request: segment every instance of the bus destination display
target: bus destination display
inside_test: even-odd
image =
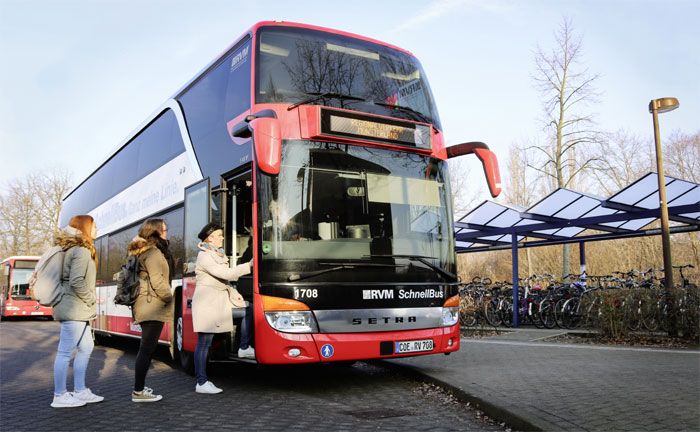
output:
[[[384,119],[353,113],[322,109],[321,118],[321,133],[325,135],[354,138],[360,138],[387,143],[411,146],[421,148],[430,149],[430,126],[388,119]]]

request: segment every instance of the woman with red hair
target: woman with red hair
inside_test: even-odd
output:
[[[62,297],[53,309],[53,318],[61,323],[59,343],[54,364],[54,397],[51,406],[55,408],[70,408],[103,401],[104,397],[95,395],[85,385],[85,376],[87,367],[94,344],[90,322],[96,315],[96,295],[95,291],[96,275],[96,251],[94,245],[97,229],[93,218],[88,215],[78,215],[70,219],[69,226],[55,236],[54,244],[61,247],[65,251],[62,276]],[[73,355],[74,392],[68,392],[66,388],[69,363]]]

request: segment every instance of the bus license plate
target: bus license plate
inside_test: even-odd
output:
[[[395,354],[408,353],[417,352],[432,351],[434,347],[434,342],[430,339],[425,340],[405,341],[395,342]]]
[[[44,315],[44,312],[32,312],[29,314],[34,315]]]

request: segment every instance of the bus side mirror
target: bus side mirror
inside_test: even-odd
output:
[[[489,149],[487,145],[481,142],[469,142],[451,146],[446,148],[448,158],[451,158],[473,153],[477,156],[482,163],[488,186],[492,197],[496,197],[502,192],[499,166],[496,155]]]
[[[250,121],[249,126],[252,131],[253,142],[257,163],[260,169],[264,172],[271,175],[276,175],[280,173],[281,155],[281,128],[278,118],[261,117]]]

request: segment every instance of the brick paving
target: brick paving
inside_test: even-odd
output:
[[[700,351],[644,348],[635,348],[546,343],[541,338],[551,333],[525,330],[481,339],[462,339],[461,350],[445,358],[434,356],[418,357],[394,361],[455,390],[463,399],[478,402],[487,413],[494,413],[523,429],[609,431],[700,431]]]
[[[425,431],[474,430],[499,431],[501,426],[479,420],[474,411],[434,387],[406,377],[378,364],[359,363],[352,367],[311,366],[307,367],[268,367],[246,364],[211,365],[210,378],[225,391],[220,395],[202,395],[194,393],[195,379],[169,366],[166,348],[159,351],[147,378],[147,384],[165,397],[163,401],[150,404],[135,404],[130,401],[136,343],[125,339],[95,348],[88,371],[87,384],[96,393],[106,397],[105,402],[72,409],[52,409],[49,405],[53,396],[52,366],[57,342],[58,322],[2,321],[0,325],[0,431],[119,431],[278,430],[330,431],[409,430]],[[69,376],[69,390],[73,380]]]

